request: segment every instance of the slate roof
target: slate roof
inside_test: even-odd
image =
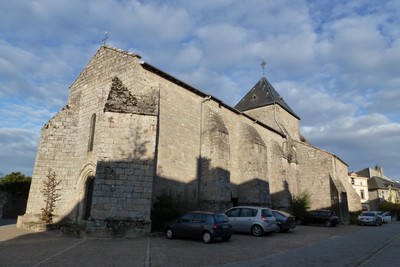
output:
[[[381,174],[373,168],[368,167],[360,171],[356,172],[357,176],[370,178],[375,177],[379,177],[386,180],[391,180],[390,178],[384,175],[381,176]]]
[[[234,108],[242,112],[244,111],[262,107],[274,104],[278,104],[279,105],[288,112],[295,117],[300,120],[300,119],[283,99],[265,77],[264,75],[257,83],[240,101]]]
[[[374,176],[369,179],[368,180],[368,189],[388,189],[390,184],[391,186],[392,184],[393,188],[400,188],[400,184],[397,183],[397,182],[386,180],[388,179],[382,179],[384,178]]]

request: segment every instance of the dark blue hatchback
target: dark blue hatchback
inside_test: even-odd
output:
[[[232,226],[228,218],[225,214],[221,213],[215,213],[199,211],[193,211],[185,214],[175,221],[171,222],[166,225],[165,232],[166,238],[171,239],[177,237],[183,237],[201,239],[206,243],[211,243],[215,238],[220,238],[225,241],[230,240],[233,232]]]

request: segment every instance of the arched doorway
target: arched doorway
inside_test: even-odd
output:
[[[79,222],[82,220],[87,220],[91,215],[91,211],[93,192],[94,188],[95,176],[95,166],[92,164],[87,164],[82,170],[79,175],[79,178],[77,182],[76,188],[78,192],[76,201],[77,205],[75,216],[76,221]]]
[[[83,209],[84,207],[83,216],[82,220],[86,220],[90,217],[91,213],[91,209],[93,193],[94,183],[95,177],[93,176],[89,176],[86,181],[85,186],[85,193],[83,203]]]

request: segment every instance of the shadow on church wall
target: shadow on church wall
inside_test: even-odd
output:
[[[168,177],[159,176],[155,175],[155,162],[151,160],[140,160],[136,159],[117,161],[98,162],[92,190],[89,186],[86,191],[87,196],[93,195],[91,202],[86,196],[59,219],[59,223],[47,225],[48,229],[60,228],[64,227],[65,234],[75,236],[82,236],[85,231],[94,236],[127,237],[150,232],[151,218],[155,218],[151,212],[154,204],[160,196],[166,195],[171,197],[173,206],[165,206],[163,212],[167,213],[163,218],[177,217],[181,213],[191,210],[204,210],[216,212],[223,212],[232,206],[245,205],[265,206],[283,210],[291,213],[291,202],[292,196],[289,190],[289,185],[287,181],[283,181],[283,190],[270,195],[268,181],[255,177],[246,182],[239,184],[231,183],[230,172],[222,168],[215,168],[211,167],[212,160],[206,158],[198,159],[198,177],[190,182],[186,183],[179,182]],[[333,210],[339,215],[346,214],[344,206],[347,205],[347,197],[340,194],[331,178],[331,197],[333,205],[325,208]]]
[[[244,183],[237,185],[230,182],[230,172],[224,169],[210,167],[211,163],[210,159],[201,159],[202,168],[201,176],[190,182],[186,183],[178,182],[168,177],[155,176],[155,163],[151,160],[130,160],[99,162],[97,164],[93,187],[93,193],[85,189],[87,196],[93,195],[91,202],[86,196],[71,208],[69,212],[60,217],[54,219],[60,222],[56,224],[48,224],[48,230],[69,225],[76,225],[71,235],[82,235],[80,226],[85,225],[93,228],[97,227],[109,232],[113,237],[126,236],[132,228],[149,231],[152,205],[158,197],[166,193],[173,197],[178,210],[182,212],[193,210],[207,210],[217,212],[222,212],[235,205],[257,205],[270,206],[269,183],[259,178],[254,178]],[[56,210],[60,210],[59,203],[55,202]]]

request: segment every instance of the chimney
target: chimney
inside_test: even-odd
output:
[[[379,174],[381,178],[383,175],[383,168],[377,164],[375,167],[375,169]]]

